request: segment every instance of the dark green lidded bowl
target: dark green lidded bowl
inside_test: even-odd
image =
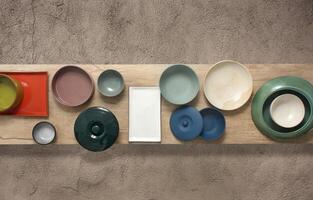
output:
[[[76,119],[74,127],[75,137],[78,143],[83,147],[88,150],[97,152],[99,151],[103,151],[111,147],[115,142],[118,136],[119,130],[119,124],[117,119],[113,113],[106,108],[98,107],[92,107],[82,112]]]

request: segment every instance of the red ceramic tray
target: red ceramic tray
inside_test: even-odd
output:
[[[23,99],[20,105],[13,111],[7,114],[8,115],[24,116],[43,117],[47,117],[49,112],[48,111],[48,72],[0,72],[0,73],[8,75],[12,77],[21,82],[22,88],[23,86],[24,94]]]

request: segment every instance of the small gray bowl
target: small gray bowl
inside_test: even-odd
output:
[[[125,86],[123,77],[122,76],[118,71],[111,69],[110,69],[102,72],[99,77],[97,83],[98,87],[98,91],[104,96],[109,97],[113,97],[119,95],[123,90]]]
[[[38,123],[33,127],[32,134],[33,140],[38,144],[42,145],[46,145],[50,144],[55,141],[56,135],[56,130],[54,126],[54,125],[49,122],[45,121],[42,121]]]

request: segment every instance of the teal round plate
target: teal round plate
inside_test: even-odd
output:
[[[257,91],[252,101],[252,118],[257,128],[265,135],[273,139],[284,139],[295,138],[305,134],[309,132],[313,127],[313,87],[311,83],[301,78],[293,76],[285,76],[281,77],[278,77],[267,82]],[[293,94],[297,96],[301,99],[305,106],[305,116],[301,123],[295,127],[289,128],[285,128],[278,125],[272,120],[270,113],[270,105],[273,100],[278,96],[283,94]]]
[[[78,117],[75,122],[74,129],[76,139],[79,144],[86,149],[92,151],[103,151],[107,149],[112,146],[115,142],[118,136],[119,130],[119,126],[118,121],[112,112],[107,109],[100,107],[92,107],[82,112]]]
[[[193,100],[197,95],[199,91],[200,87],[199,81],[197,76],[195,72],[189,67],[184,65],[174,65],[167,68],[161,75],[159,84],[162,96],[169,102],[178,105],[182,105],[187,103]]]

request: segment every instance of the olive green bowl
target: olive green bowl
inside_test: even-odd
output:
[[[305,134],[309,132],[313,127],[313,87],[311,83],[301,78],[293,76],[283,76],[271,80],[265,83],[256,93],[252,101],[252,118],[257,128],[265,135],[273,139],[286,139],[295,138]],[[301,123],[294,127],[290,128],[285,128],[278,125],[272,120],[270,113],[270,105],[273,100],[277,97],[283,94],[293,94],[297,96],[301,99],[305,106],[305,114],[304,118]]]
[[[8,75],[2,74],[0,74],[0,113],[7,113],[12,111],[19,106],[23,98],[24,92],[23,93],[23,88],[20,82],[12,77]]]
[[[194,99],[197,95],[199,91],[200,87],[199,79],[194,71],[190,67],[183,65],[174,65],[167,68],[162,74],[160,78],[159,84],[162,96],[170,103],[178,105],[182,105],[188,103]]]

